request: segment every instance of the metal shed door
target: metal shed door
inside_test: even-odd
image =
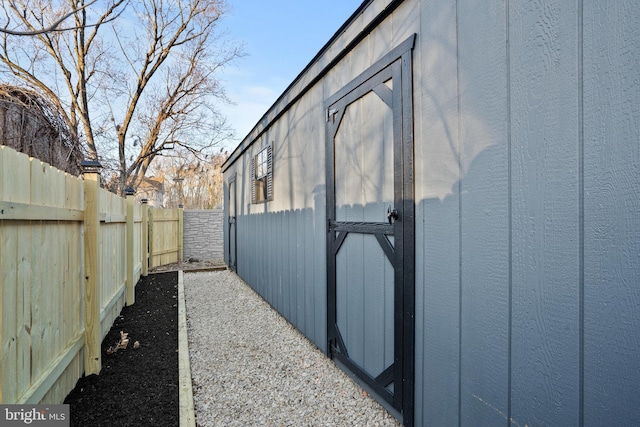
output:
[[[327,134],[328,296],[328,345],[330,356],[342,364],[382,400],[403,415],[405,425],[409,425],[413,410],[413,213],[411,109],[410,77],[403,79],[403,73],[410,73],[410,68],[403,67],[403,60],[399,59],[375,73],[357,79],[326,103]]]

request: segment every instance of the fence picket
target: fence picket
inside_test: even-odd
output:
[[[174,263],[180,256],[180,212],[176,210],[161,210],[133,204],[100,188],[98,172],[85,174],[84,180],[64,173],[44,163],[0,145],[0,289],[2,300],[0,308],[0,400],[4,403],[61,403],[82,374],[99,373],[101,365],[100,354],[101,340],[126,301],[133,303],[134,286],[140,276],[148,274],[148,267],[170,260]]]

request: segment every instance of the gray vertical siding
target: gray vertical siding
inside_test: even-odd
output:
[[[461,140],[460,165],[462,172],[460,210],[461,303],[460,332],[460,417],[462,425],[504,426],[509,412],[509,259],[509,176],[507,120],[507,54],[505,50],[506,20],[504,3],[498,2],[482,3],[471,0],[464,0],[458,4],[460,135]]]
[[[511,113],[511,195],[512,247],[511,386],[512,404],[510,417],[515,421],[535,425],[571,425],[576,423],[579,412],[579,261],[578,145],[578,11],[576,2],[525,4],[513,2],[509,11]]]
[[[411,32],[418,33],[414,55],[413,85],[416,224],[416,320],[415,425],[532,425],[640,425],[640,170],[640,3],[633,0],[573,2],[546,0],[531,2],[457,0],[407,0],[324,78],[319,89],[310,90],[255,143],[274,141],[274,203],[249,205],[247,173],[252,147],[229,167],[225,176],[238,173],[238,273],[321,349],[326,350],[326,282],[323,102]],[[362,301],[362,313],[337,312],[347,340],[359,341],[370,334],[361,319],[378,320],[367,307],[382,316],[388,306],[371,297],[383,287],[365,273],[373,271],[364,259],[349,256],[350,245],[367,245],[351,235],[343,248],[349,266],[338,270],[345,282],[358,285],[338,287],[343,297]],[[388,2],[374,0],[362,19],[355,20],[336,45],[346,45],[349,37]],[[372,352],[354,356],[368,367],[386,363],[387,355]],[[379,343],[385,339],[377,329],[372,335]]]
[[[237,249],[237,273],[269,303],[322,350],[326,351],[326,282],[324,244],[325,239],[324,190],[321,184],[315,197],[311,191],[301,200],[294,200],[297,194],[304,194],[303,189],[307,188],[313,189],[318,186],[318,177],[324,178],[324,167],[313,159],[310,166],[304,167],[298,164],[302,159],[295,153],[299,150],[317,151],[322,149],[302,138],[289,142],[289,136],[282,133],[276,127],[268,132],[261,141],[273,143],[274,149],[274,200],[267,203],[252,204],[248,198],[250,185],[249,171],[250,159],[257,151],[248,151],[244,158],[234,163],[233,172],[227,171],[225,177],[236,175],[238,190]]]
[[[422,2],[421,15],[421,33],[418,38],[421,54],[418,70],[414,69],[414,83],[419,97],[414,96],[416,107],[415,117],[421,117],[420,123],[415,123],[416,179],[416,395],[416,425],[459,425],[460,312],[460,252],[459,229],[460,204],[458,196],[460,175],[458,165],[459,143],[456,52],[456,3],[446,1]]]
[[[640,4],[636,2],[610,2],[602,0],[583,3],[583,81],[581,126],[583,130],[583,190],[584,220],[582,238],[583,251],[584,321],[582,325],[584,336],[584,425],[599,425],[611,420],[621,420],[619,424],[640,425],[640,297],[640,25]]]
[[[456,5],[433,1],[423,7],[422,71],[431,73],[420,79],[422,116],[416,141],[417,209],[417,315],[416,425],[635,425],[640,423],[640,292],[640,42],[640,6],[635,2],[493,2],[481,6],[461,0]],[[434,85],[435,76],[455,75],[458,82]]]
[[[316,258],[316,252],[321,252],[315,248],[319,237],[324,237],[324,231],[320,230],[321,236],[316,235],[321,224],[315,224],[311,209],[284,211],[286,212],[245,215],[238,218],[238,274],[248,283],[268,302],[321,349],[326,350],[326,298],[323,293],[326,286],[325,272],[316,264],[324,262],[324,257]],[[322,292],[316,289],[322,285]]]

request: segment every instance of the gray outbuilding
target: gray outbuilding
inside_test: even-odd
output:
[[[633,0],[488,0],[365,0],[259,121],[225,162],[225,262],[287,319],[408,426],[561,426],[640,425],[640,2]]]

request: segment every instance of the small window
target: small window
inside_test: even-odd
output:
[[[270,145],[260,151],[252,160],[252,183],[251,190],[253,203],[257,203],[269,201],[273,199],[272,146]]]

